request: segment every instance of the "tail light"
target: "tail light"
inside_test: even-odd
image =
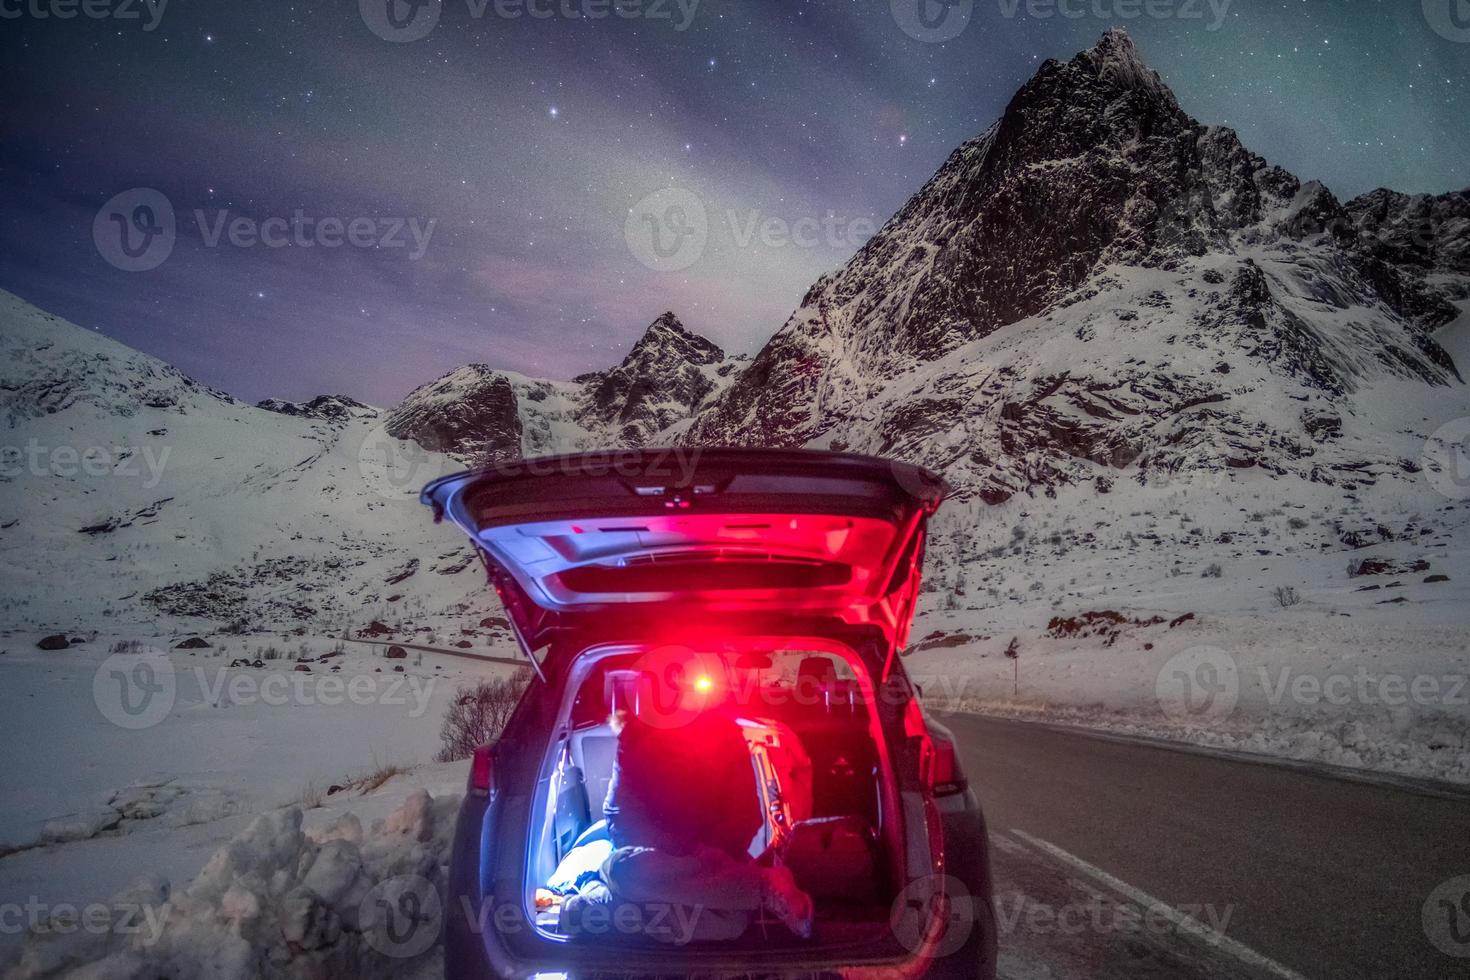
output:
[[[480,746],[473,752],[469,790],[474,795],[485,797],[489,795],[493,774],[491,746]]]
[[[932,752],[929,772],[931,784],[934,795],[939,796],[953,795],[964,791],[966,784],[958,763],[955,747],[951,740],[937,735],[931,732],[930,737]]]

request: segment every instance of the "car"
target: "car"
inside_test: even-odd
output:
[[[925,713],[902,660],[920,586],[927,523],[949,491],[941,477],[907,464],[840,452],[691,448],[614,451],[518,460],[437,479],[422,490],[422,502],[471,537],[534,676],[497,740],[475,751],[452,845],[445,900],[444,967],[449,980],[556,975],[842,975],[855,978],[995,976],[996,936],[986,823],[948,731]],[[761,919],[737,936],[716,939],[658,936],[650,919],[572,924],[551,879],[595,831],[618,743],[614,720],[620,711],[644,712],[669,728],[718,710],[737,722],[750,750],[765,824],[750,845],[751,860],[782,863],[814,898],[815,921],[806,939]]]

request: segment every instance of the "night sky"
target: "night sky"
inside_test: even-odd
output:
[[[155,23],[145,0],[0,0],[0,55],[5,85],[0,130],[0,285],[38,305],[171,362],[195,377],[249,400],[339,392],[387,406],[417,385],[470,360],[558,379],[614,363],[664,309],[732,351],[753,351],[780,326],[818,275],[838,267],[964,140],[984,130],[1042,61],[1088,48],[1112,23],[1124,25],[1194,117],[1235,127],[1248,147],[1306,179],[1321,179],[1343,199],[1378,186],[1433,193],[1470,186],[1470,5],[1463,0],[1174,0],[1148,0],[1157,10],[1198,16],[1126,17],[1146,0],[1061,0],[1076,17],[1032,15],[1056,10],[1054,0],[925,0],[932,30],[914,18],[914,0],[644,0],[635,17],[611,15],[610,0],[445,0],[428,36],[412,42],[385,41],[387,0],[287,4],[276,0],[170,0]],[[112,196],[138,187],[159,190],[175,211],[176,239],[164,262],[145,272],[114,268],[96,244],[93,221]],[[685,223],[691,197],[704,212],[702,253],[652,257],[635,246],[644,198],[662,190],[657,214]],[[208,240],[222,218],[280,230],[298,211],[308,224],[272,242]],[[98,222],[101,235],[157,227],[127,199]],[[84,2],[139,15],[136,19],[35,16]],[[408,32],[432,23],[433,10],[392,0]],[[421,255],[405,223],[409,218],[430,235]],[[357,241],[329,247],[355,219]]]

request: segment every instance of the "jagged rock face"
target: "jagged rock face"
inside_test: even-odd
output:
[[[1155,73],[1142,64],[1128,35],[1112,31],[1097,47],[1065,63],[1048,62],[1014,98],[992,130],[956,149],[944,166],[840,273],[815,285],[797,313],[727,396],[728,410],[697,423],[701,435],[722,442],[745,432],[750,442],[800,443],[824,433],[834,420],[807,411],[816,402],[840,401],[818,391],[826,384],[859,398],[864,386],[853,374],[882,380],[1048,307],[1085,280],[1101,262],[1158,262],[1223,246],[1228,230],[1260,219],[1263,206],[1286,204],[1299,189],[1295,179],[1247,152],[1229,129],[1206,129],[1188,118]],[[830,337],[825,358],[791,333]],[[763,400],[753,388],[770,390],[775,397]],[[758,407],[764,400],[777,415],[770,417]]]
[[[534,456],[599,448],[644,445],[670,427],[684,422],[716,392],[723,389],[746,358],[726,356],[718,346],[685,328],[674,313],[665,313],[653,322],[619,365],[565,382],[536,379],[472,364],[413,391],[388,417],[384,427],[389,434],[479,464],[516,456]]]
[[[942,468],[962,490],[997,502],[1021,491],[1048,492],[1059,484],[1130,476],[1145,481],[1194,469],[1262,468],[1334,481],[1334,467],[1356,463],[1327,458],[1306,420],[1342,414],[1319,402],[1345,398],[1376,379],[1403,378],[1435,385],[1458,381],[1448,358],[1430,336],[1455,311],[1421,279],[1360,244],[1352,217],[1325,187],[1303,183],[1245,149],[1230,129],[1204,127],[1187,116],[1121,31],[1068,62],[1049,62],[1018,92],[995,127],[956,150],[937,173],[840,272],[816,282],[794,315],[733,384],[696,417],[682,438],[712,444],[833,447],[892,455]]]
[[[415,442],[427,449],[460,457],[476,465],[520,456],[522,451],[522,426],[515,389],[505,375],[482,364],[472,364],[448,373],[435,381],[414,390],[384,421],[384,429],[390,436]]]
[[[265,399],[257,403],[256,407],[281,414],[304,418],[312,418],[335,423],[344,423],[354,418],[366,418],[376,416],[377,410],[346,396],[338,395],[320,395],[306,402],[293,402],[272,398]]]
[[[588,430],[606,429],[611,440],[619,444],[635,446],[646,444],[648,437],[689,416],[718,385],[719,373],[711,370],[726,360],[725,352],[712,342],[688,331],[673,312],[666,312],[652,323],[622,362],[610,370],[580,376],[575,381],[585,386],[585,402],[577,417]]]
[[[1454,192],[1436,196],[1406,194],[1380,189],[1351,200],[1345,210],[1352,218],[1358,231],[1380,247],[1381,255],[1391,262],[1428,272],[1470,275],[1470,192]]]

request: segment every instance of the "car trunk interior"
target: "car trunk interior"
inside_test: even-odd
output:
[[[898,890],[903,838],[891,765],[875,713],[872,680],[859,658],[842,645],[818,640],[796,643],[766,640],[700,651],[680,682],[709,686],[717,692],[700,709],[724,713],[738,725],[748,750],[763,823],[748,845],[749,859],[762,865],[777,861],[790,868],[799,886],[814,897],[815,920],[812,940],[800,941],[778,921],[756,914],[739,937],[704,943],[726,950],[747,945],[850,945],[886,934],[891,903]],[[576,877],[596,873],[613,845],[598,833],[618,746],[616,713],[638,716],[647,697],[647,649],[607,648],[581,656],[569,672],[558,723],[542,766],[530,825],[524,895],[528,912],[545,939],[574,941],[563,907],[578,891]],[[599,944],[661,945],[634,930],[617,929],[598,937]],[[667,778],[677,785],[681,772],[670,771]]]

